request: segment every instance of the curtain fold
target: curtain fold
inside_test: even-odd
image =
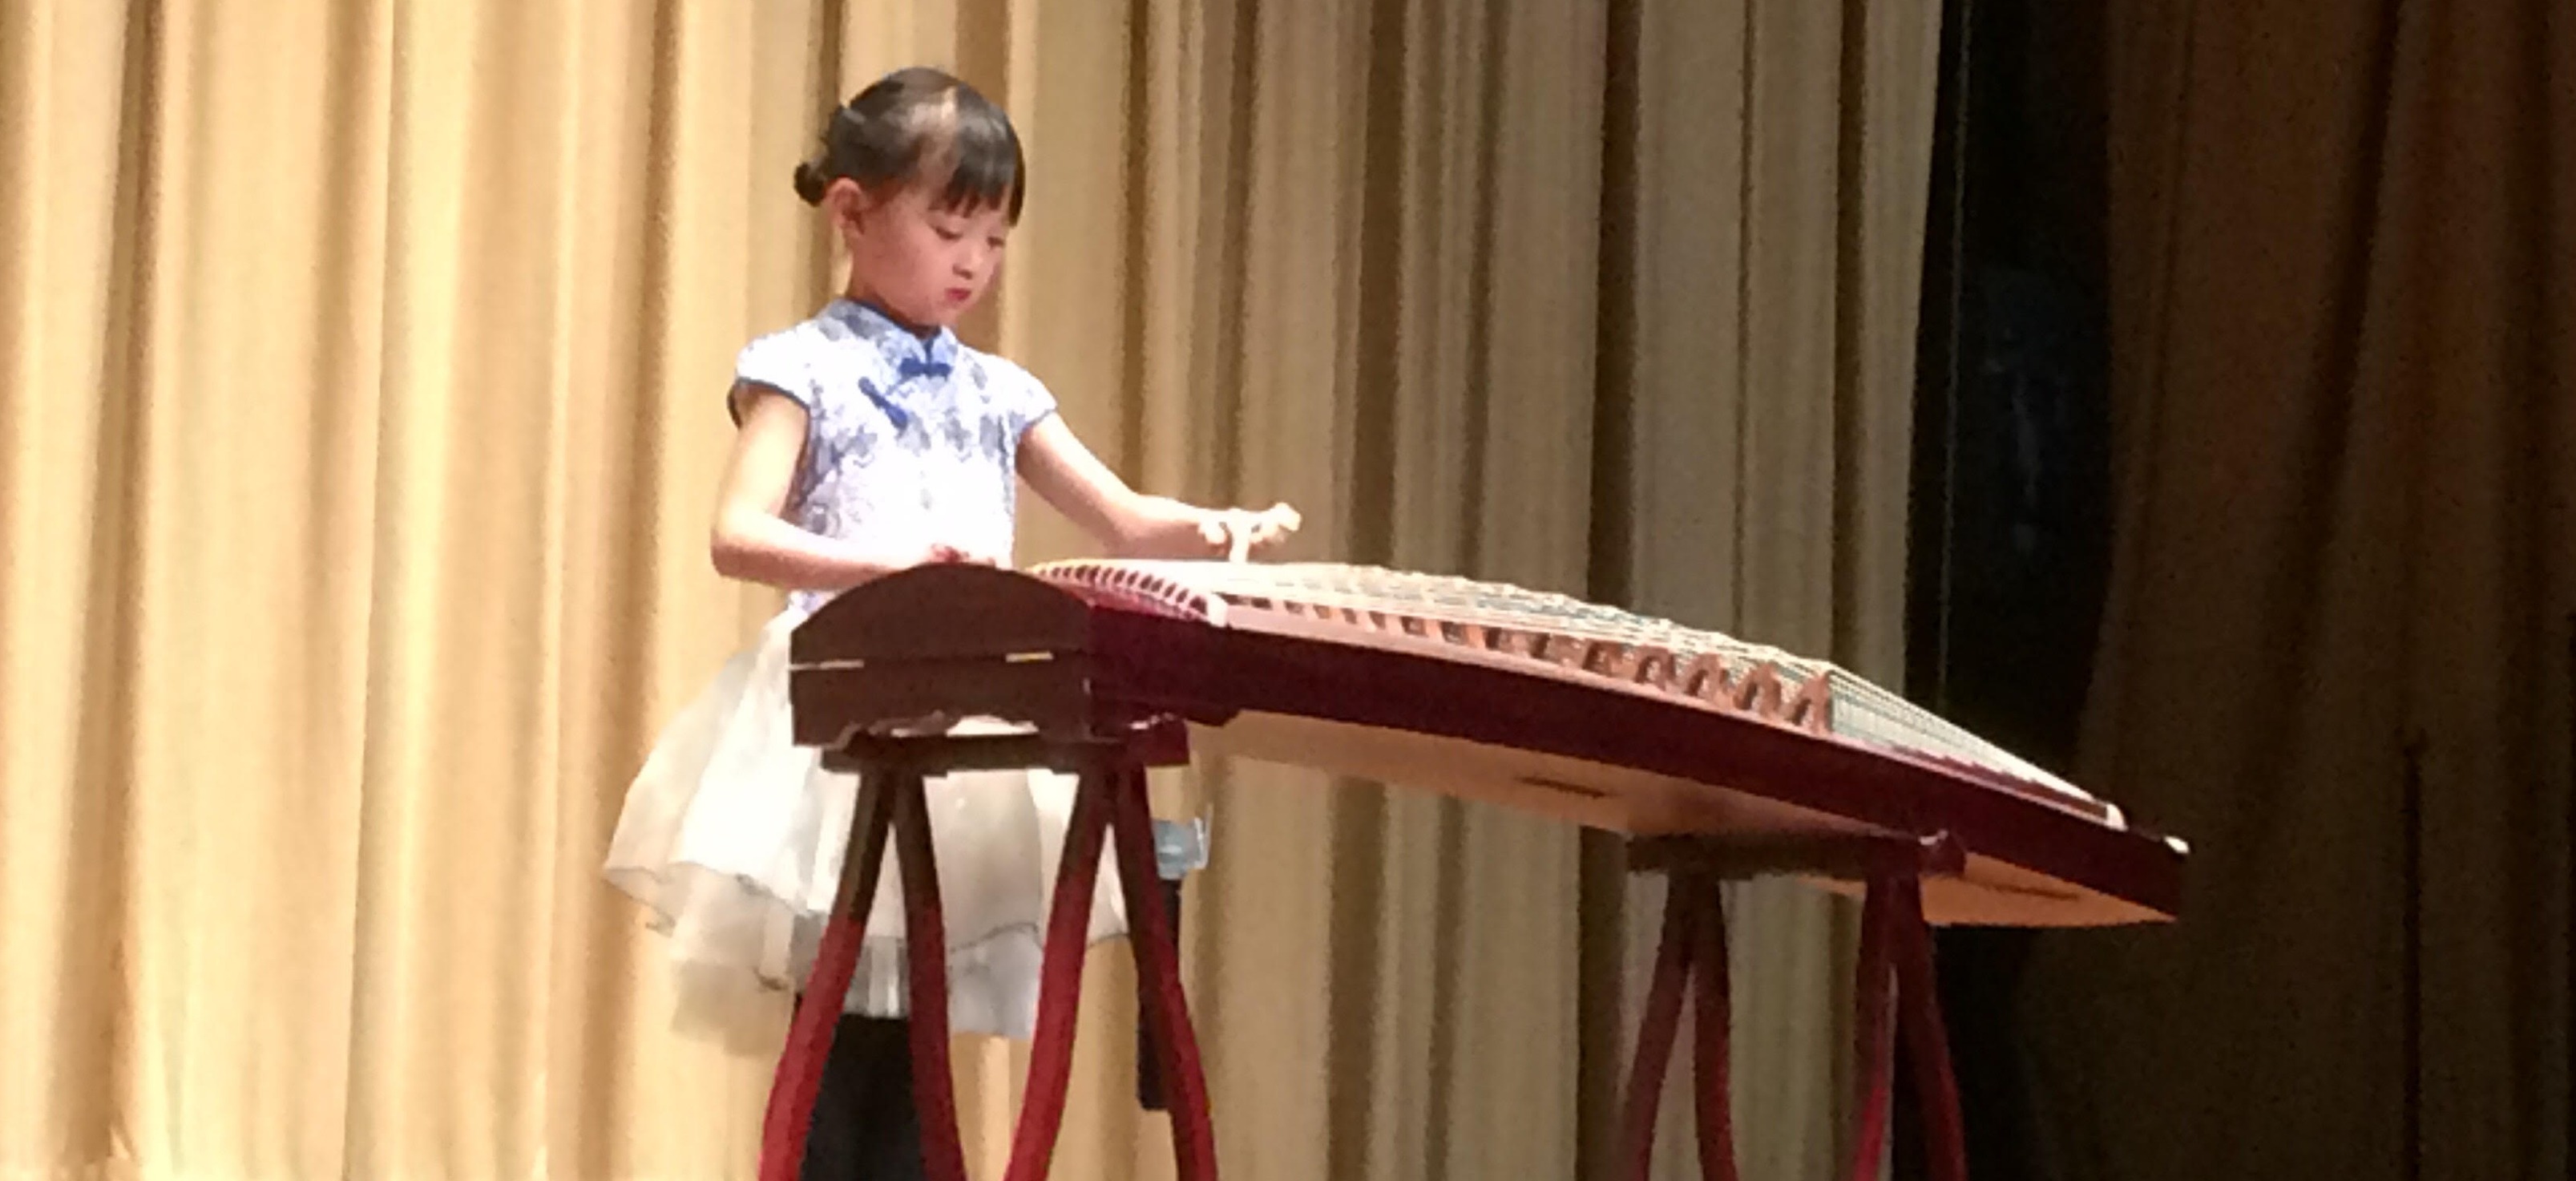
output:
[[[2112,340],[2121,453],[2118,549],[2084,751],[2092,782],[2195,843],[2184,922],[2172,930],[2044,939],[2031,977],[2036,1077],[2052,1176],[2147,1177],[2227,1175],[2558,1177],[2568,1168],[2570,677],[2567,634],[2576,605],[2576,342],[2567,282],[2576,272],[2568,72],[2576,67],[2576,31],[2550,3],[2236,7],[2138,1],[2111,11]]]

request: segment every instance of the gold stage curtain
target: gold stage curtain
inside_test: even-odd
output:
[[[23,1179],[748,1177],[774,1043],[714,1046],[672,1033],[658,942],[596,872],[623,788],[657,728],[777,602],[715,578],[703,553],[708,505],[730,437],[720,396],[742,340],[806,315],[838,281],[827,244],[786,183],[832,102],[899,63],[949,64],[1011,107],[1030,145],[1032,202],[996,300],[967,329],[1050,381],[1074,427],[1145,487],[1206,500],[1299,503],[1310,523],[1293,556],[1453,571],[1604,598],[1832,656],[1881,677],[1899,667],[1906,443],[1937,6],[1888,0],[1194,3],[603,3],[8,0],[0,20],[0,956],[0,1176]],[[1184,948],[1230,1177],[1564,1177],[1604,1158],[1657,893],[1622,876],[1615,843],[1488,809],[1268,767],[1211,765],[1184,790],[1213,809],[1217,861],[1190,886]],[[1739,1124],[1751,1177],[1823,1177],[1835,1153],[1848,935],[1838,905],[1786,887],[1738,895]],[[1132,1103],[1133,1004],[1122,947],[1094,956],[1060,1176],[1167,1175],[1166,1125]],[[975,1165],[996,1176],[1025,1054],[966,1041],[959,1079]],[[1024,559],[1080,552],[1062,521],[1032,506]],[[1677,1103],[1663,1125],[1670,1163],[1690,1129]]]
[[[2563,0],[2471,0],[2399,5],[2226,4],[2131,0],[2110,5],[2111,310],[2120,448],[2118,548],[2085,757],[2096,785],[2195,843],[2183,924],[2166,930],[2045,937],[2024,987],[2039,1036],[2033,1076],[2049,1176],[2124,1178],[2274,1177],[2532,1179],[2569,1175],[2570,680],[2576,669],[2576,179],[2576,27]]]

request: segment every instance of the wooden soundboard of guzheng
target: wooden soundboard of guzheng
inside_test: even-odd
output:
[[[1923,882],[1925,916],[1934,923],[2080,927],[2168,920],[2179,911],[2184,844],[2136,826],[2117,808],[1833,664],[1597,604],[1490,582],[1347,565],[1082,560],[957,578],[943,598],[964,613],[968,585],[1035,582],[1058,592],[980,613],[1016,622],[1054,614],[1046,599],[1079,605],[1043,645],[1083,647],[1085,692],[1095,699],[1188,718],[1195,749],[1479,801],[1636,837],[1776,838],[1946,835],[1966,851],[1964,871]]]

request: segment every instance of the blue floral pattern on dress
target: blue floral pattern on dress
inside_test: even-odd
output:
[[[966,347],[946,328],[924,339],[866,304],[841,298],[801,324],[751,340],[737,356],[736,380],[786,395],[807,410],[809,435],[785,516],[809,532],[906,557],[936,541],[1007,566],[1015,527],[1016,451],[1026,431],[1057,410],[1046,386],[1015,363]],[[829,595],[797,591],[789,605],[809,612]]]

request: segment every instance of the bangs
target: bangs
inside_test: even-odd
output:
[[[973,213],[1000,207],[1014,226],[1020,218],[1024,194],[1024,160],[1015,131],[998,109],[970,94],[956,94],[942,156],[948,172],[935,203],[941,209]]]

